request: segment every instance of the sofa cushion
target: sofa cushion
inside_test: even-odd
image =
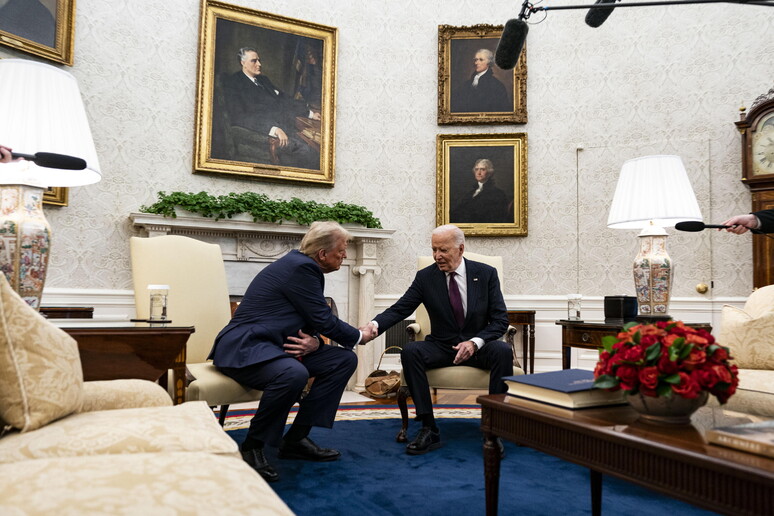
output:
[[[115,379],[117,380],[89,381],[83,383],[83,404],[78,412],[86,412],[117,409],[160,406],[172,406],[172,401],[167,391],[158,384],[147,380],[135,379]]]
[[[774,308],[755,317],[749,312],[730,305],[724,305],[722,309],[720,332],[718,338],[719,344],[729,347],[735,364],[740,368],[749,369],[774,369]]]
[[[0,419],[23,432],[33,430],[78,410],[82,403],[82,393],[83,375],[76,341],[49,322],[23,300],[9,285],[4,275],[0,273]]]
[[[292,512],[267,483],[241,459],[199,452],[195,453],[166,453],[99,456],[43,459],[0,465],[0,514],[13,515],[99,515],[114,514],[133,515],[218,514],[241,515],[292,515]]]
[[[0,439],[0,464],[33,459],[89,455],[200,451],[238,456],[238,447],[234,440],[223,431],[206,402],[198,401],[175,406],[120,409],[72,414],[68,417],[45,426],[33,432],[9,434]]]

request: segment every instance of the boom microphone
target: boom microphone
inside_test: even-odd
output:
[[[605,22],[612,12],[615,6],[611,6],[609,7],[590,8],[585,18],[585,23],[592,28],[597,28]],[[619,0],[596,0],[595,5],[604,4],[612,4]]]
[[[28,161],[32,162],[41,167],[61,169],[72,170],[81,170],[86,168],[86,161],[80,158],[67,155],[43,152],[39,152],[33,155],[17,153],[11,153],[12,159],[22,158]]]
[[[517,64],[528,33],[528,24],[520,18],[508,20],[505,25],[495,53],[495,62],[497,66],[505,70],[513,69]]]
[[[707,228],[711,228],[722,229],[734,227],[727,225],[720,225],[706,224],[700,221],[682,221],[675,224],[675,229],[682,231],[693,232],[697,232],[702,231]]]

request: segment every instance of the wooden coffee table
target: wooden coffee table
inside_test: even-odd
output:
[[[713,511],[732,515],[750,514],[771,515],[774,510],[774,460],[708,443],[704,438],[705,430],[717,426],[740,424],[751,420],[751,416],[718,408],[704,407],[694,414],[692,426],[659,426],[638,421],[638,414],[628,406],[605,407],[571,410],[501,394],[481,396],[476,399],[482,406],[481,428],[484,434],[484,462],[487,515],[497,515],[500,465],[500,456],[494,438],[500,437],[589,468],[591,473],[592,514],[601,515],[602,487],[602,474],[614,476]]]

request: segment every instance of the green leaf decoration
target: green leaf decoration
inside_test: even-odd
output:
[[[229,218],[239,214],[246,213],[252,216],[254,222],[261,221],[275,223],[285,220],[295,221],[303,226],[319,220],[329,220],[344,224],[348,223],[361,224],[368,228],[382,228],[380,220],[369,210],[362,206],[340,202],[330,205],[321,204],[314,201],[303,201],[297,198],[292,198],[288,201],[271,199],[266,195],[253,192],[231,193],[215,197],[205,192],[194,193],[174,192],[167,194],[162,191],[158,193],[158,201],[150,206],[140,206],[140,212],[151,213],[176,218],[175,207],[217,220]]]
[[[607,389],[612,388],[618,386],[620,382],[616,377],[609,375],[603,375],[595,379],[594,384],[595,388],[603,389]]]
[[[628,331],[633,327],[641,323],[637,322],[638,321],[632,321],[627,323],[623,326],[623,330],[626,331]]]
[[[661,342],[656,342],[647,348],[646,353],[646,361],[650,362],[651,361],[655,360],[660,356],[661,352]]]
[[[659,382],[659,384],[656,389],[657,395],[660,397],[665,397],[670,398],[673,394],[672,390],[671,385]]]
[[[610,335],[606,335],[601,339],[603,348],[607,351],[610,352],[612,351],[613,347],[618,341],[619,340],[615,337]]]
[[[679,385],[680,381],[680,377],[679,374],[676,373],[663,378],[662,381],[674,385]]]

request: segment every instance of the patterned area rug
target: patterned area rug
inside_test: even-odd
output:
[[[356,421],[386,419],[401,419],[400,412],[397,406],[393,405],[341,405],[337,412],[336,421]],[[435,418],[452,419],[471,419],[480,418],[481,412],[480,406],[460,405],[435,405],[434,410]],[[224,427],[226,431],[237,430],[247,428],[251,419],[254,415],[255,409],[247,410],[229,410]],[[292,423],[298,408],[294,407],[290,412],[287,423]],[[409,404],[409,417],[414,418],[414,406]]]

